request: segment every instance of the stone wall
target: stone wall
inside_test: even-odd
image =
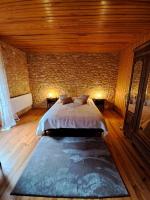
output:
[[[5,68],[7,77],[10,94],[11,97],[22,95],[27,93],[30,92],[29,81],[29,76],[27,64],[27,59],[26,54],[22,51],[7,44],[3,42],[0,42],[0,44],[2,48],[2,52],[5,64]]]
[[[107,98],[110,102],[114,102],[115,91],[117,78],[118,74],[119,53],[98,53],[92,54],[76,53],[72,54],[66,53],[68,54],[64,54],[34,55],[28,55],[28,61],[29,75],[31,91],[33,96],[34,106],[45,106],[47,96],[50,92],[50,96],[57,96],[66,93],[72,96],[76,96],[82,94],[88,94],[95,98]]]

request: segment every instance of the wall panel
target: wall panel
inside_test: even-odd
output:
[[[144,43],[149,40],[150,40],[150,33],[142,36],[141,37],[137,42],[131,45],[127,48],[121,51],[120,58],[119,68],[117,84],[116,88],[115,103],[116,106],[118,111],[124,116],[125,114],[125,108],[126,110],[125,102],[125,98],[128,92],[130,83],[131,73],[132,72],[133,56],[134,55],[133,52],[134,48],[135,48],[140,45]]]

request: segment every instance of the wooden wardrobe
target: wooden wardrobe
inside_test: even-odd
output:
[[[132,73],[130,85],[129,92],[127,96],[126,107],[126,111],[124,125],[124,133],[127,137],[131,139],[136,148],[144,159],[146,159],[150,164],[150,41],[149,41],[144,44],[138,47],[134,50],[134,56]]]

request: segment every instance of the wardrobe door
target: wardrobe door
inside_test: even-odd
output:
[[[124,125],[124,131],[127,136],[131,139],[136,148],[141,154],[143,158],[147,158],[146,159],[150,164],[150,42],[147,42],[142,45],[138,47],[134,50],[134,63],[132,73],[131,82],[129,91],[129,95],[128,99]]]
[[[140,118],[138,129],[136,133],[133,138],[133,141],[139,151],[142,153],[143,157],[145,157],[148,162],[150,162],[150,76],[149,69],[147,69],[146,73],[149,74],[147,83],[146,88],[146,90],[143,89],[144,96],[143,99],[142,103],[143,105],[141,111],[141,115],[139,112]],[[146,77],[145,78],[146,80]]]
[[[141,116],[139,127],[140,130],[142,130],[142,134],[141,132],[142,136],[146,139],[145,140],[149,141],[150,139],[150,76],[149,74],[148,83],[147,81],[147,85],[144,101],[144,103]]]
[[[139,90],[139,88],[141,77],[143,66],[144,60],[141,58],[137,58],[139,59],[135,59],[134,62],[132,76],[130,87],[130,90],[127,103],[127,107],[125,119],[124,126],[124,132],[127,137],[131,138],[134,130],[135,122],[135,118],[136,108]]]

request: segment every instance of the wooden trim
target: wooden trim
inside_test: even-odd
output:
[[[22,94],[16,96],[12,96],[10,97],[11,99],[14,98],[19,97],[25,95],[32,93],[30,92]]]
[[[134,57],[136,57],[136,58],[141,56],[141,57],[145,55],[150,54],[150,40],[148,41],[143,44],[139,46],[134,49]]]
[[[127,118],[127,115],[129,104],[130,99],[131,89],[133,79],[134,71],[134,66],[136,62],[135,57],[133,60],[132,70],[130,82],[128,95],[127,100],[126,107],[125,116],[124,123],[123,127],[124,133],[126,136],[128,135],[125,131],[126,122]]]

